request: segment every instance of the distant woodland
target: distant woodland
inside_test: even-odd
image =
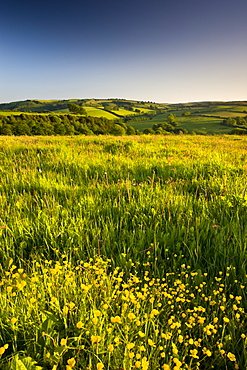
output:
[[[17,116],[12,115],[8,116],[0,115],[0,135],[14,135],[18,136],[23,135],[77,135],[81,134],[88,135],[103,135],[107,134],[119,136],[126,135],[136,135],[136,130],[128,124],[121,122],[121,120],[111,121],[103,117],[98,118],[94,117],[78,116],[70,114],[66,115],[51,115],[37,114],[33,115],[21,114]]]

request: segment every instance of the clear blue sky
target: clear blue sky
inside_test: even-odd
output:
[[[62,0],[23,1],[17,0],[9,1],[5,0],[1,3],[0,42],[0,102],[30,99],[108,98],[121,98],[162,102],[175,102],[213,100],[247,100],[247,0],[239,0],[93,0],[89,1],[81,0],[66,1]]]

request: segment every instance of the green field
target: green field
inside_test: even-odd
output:
[[[137,115],[137,113],[132,111],[129,111],[124,109],[120,109],[117,111],[115,112],[121,116]]]
[[[186,128],[189,132],[193,131],[199,134],[227,134],[232,129],[225,126],[221,126],[222,119],[217,118],[192,115],[183,117],[178,115],[176,119],[179,127]],[[143,131],[144,129],[152,127],[154,124],[165,123],[168,114],[161,114],[156,116],[151,120],[146,120],[133,122],[133,121],[128,123],[136,129]],[[175,111],[174,114],[178,113],[178,111]]]
[[[35,111],[34,113],[32,112],[27,112],[15,111],[17,112],[13,111],[0,111],[0,115],[7,116],[12,116],[10,115],[19,116],[20,114],[31,115],[35,114]],[[49,113],[36,113],[38,114],[42,114],[46,115]]]
[[[246,335],[247,331],[246,269],[247,249],[247,138],[235,136],[154,136],[145,135],[129,137],[100,136],[96,137],[0,137],[0,244],[0,370],[120,370],[140,369],[145,370],[208,370],[213,368],[218,370],[247,369]]]
[[[85,107],[85,109],[87,113],[89,116],[98,117],[104,117],[111,120],[112,119],[116,119],[116,117],[115,115],[110,113],[110,112],[105,111],[104,109],[100,109],[92,107]]]
[[[234,111],[217,111],[217,116],[224,118],[240,116],[241,117],[245,117],[246,115],[246,113],[242,113]],[[216,115],[216,113],[207,113],[207,116],[212,116]]]

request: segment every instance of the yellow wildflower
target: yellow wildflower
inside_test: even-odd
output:
[[[141,369],[141,361],[136,361],[135,363],[135,367],[139,369],[140,367]]]
[[[129,350],[134,348],[135,344],[136,343],[128,343],[126,346],[127,349]]]
[[[163,366],[163,370],[170,370],[170,366],[168,364],[164,364]]]
[[[6,344],[2,347],[0,347],[0,355],[2,355],[8,347],[8,344]]]
[[[156,309],[152,309],[152,310],[149,316],[151,317],[149,318],[153,318],[154,316],[159,314],[159,311]]]
[[[149,362],[148,362],[146,357],[143,357],[142,362],[142,368],[143,370],[147,370],[149,366]]]
[[[69,310],[67,306],[64,306],[62,310],[62,312],[64,315],[68,314],[68,312]]]
[[[208,349],[207,348],[203,348],[203,353],[209,357],[212,356],[212,352]]]
[[[130,312],[127,317],[131,320],[133,320],[137,317],[136,316],[135,314]]]
[[[194,358],[199,359],[198,355],[197,357],[198,350],[196,349],[192,349],[194,350],[190,350],[190,356]]]
[[[138,334],[140,337],[145,337],[145,333],[141,331],[139,331]]]
[[[101,337],[100,336],[96,336],[92,335],[91,338],[91,340],[92,344],[97,343],[101,340]]]
[[[81,329],[84,325],[80,320],[76,325],[78,329]]]
[[[227,357],[228,357],[230,361],[235,362],[236,360],[236,358],[234,354],[230,352],[228,352]]]
[[[62,346],[66,346],[67,342],[67,339],[66,338],[62,338],[60,342],[61,347]]]
[[[114,348],[115,347],[111,344],[109,345],[108,346],[108,351],[113,352]]]
[[[101,312],[100,310],[95,310],[94,313],[95,316],[98,317],[100,316]]]
[[[146,349],[142,344],[139,348],[140,351],[142,352],[146,351]]]
[[[121,324],[122,322],[120,316],[114,316],[116,317],[111,317],[111,323],[117,323]]]
[[[76,363],[75,358],[71,358],[67,360],[67,364],[72,368],[74,367]]]
[[[75,303],[74,302],[70,302],[69,304],[68,302],[68,306],[71,310],[72,309],[75,307]]]
[[[97,324],[98,320],[98,318],[97,317],[93,317],[92,320],[93,324]]]
[[[148,344],[151,346],[155,347],[155,344],[152,339],[148,339]]]

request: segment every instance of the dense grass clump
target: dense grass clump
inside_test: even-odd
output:
[[[38,137],[0,138],[1,176],[0,188],[1,210],[0,230],[1,236],[0,260],[1,264],[0,282],[0,369],[116,369],[211,369],[243,369],[247,366],[246,351],[246,247],[247,223],[246,162],[247,156],[246,139],[233,136],[215,137],[182,136],[156,137],[147,136],[118,138],[100,137]]]

